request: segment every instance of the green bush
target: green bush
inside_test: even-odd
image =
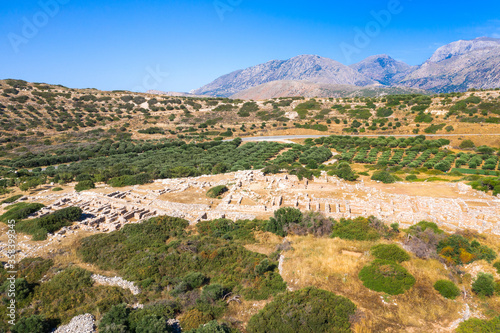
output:
[[[107,181],[107,185],[108,184],[113,187],[122,187],[127,186],[140,185],[148,183],[151,181],[151,177],[146,173],[139,173],[141,174],[133,175],[126,175],[112,178]]]
[[[78,192],[95,188],[95,185],[93,181],[91,180],[84,180],[82,181],[81,181],[75,185],[75,190]]]
[[[493,275],[482,272],[480,272],[475,280],[472,285],[472,290],[477,294],[481,296],[491,296],[494,294],[495,290],[495,283]]]
[[[115,333],[127,331],[129,327],[129,319],[130,309],[124,304],[119,304],[114,306],[101,318],[99,325],[99,332],[111,333]]]
[[[413,181],[418,179],[419,178],[415,175],[409,175],[404,179],[407,181]]]
[[[59,187],[56,187],[51,190],[55,192],[59,191],[63,191],[63,188]]]
[[[338,237],[343,239],[354,240],[361,240],[372,241],[380,239],[381,235],[377,230],[370,225],[370,221],[363,217],[359,217],[353,220],[351,219],[342,219],[338,222],[333,225],[331,237],[333,238]]]
[[[462,149],[471,149],[476,147],[473,141],[469,140],[464,140],[460,143],[459,147]]]
[[[21,203],[14,204],[7,207],[6,208],[7,211],[2,215],[0,217],[0,221],[6,222],[10,220],[14,220],[18,222],[24,219],[30,215],[36,212],[45,206],[39,203],[29,203],[19,202]]]
[[[371,248],[371,254],[377,258],[380,259],[392,261],[400,263],[401,262],[410,260],[410,257],[408,253],[395,244],[380,244]]]
[[[460,323],[455,333],[491,333],[500,332],[500,317],[497,317],[491,320],[485,320],[476,318],[472,318]]]
[[[498,261],[494,263],[493,266],[495,268],[496,268],[498,274],[500,274],[500,261]]]
[[[385,171],[379,171],[377,172],[376,172],[372,175],[371,180],[380,181],[386,184],[390,183],[394,183],[396,180],[389,172]]]
[[[432,229],[435,234],[441,234],[445,233],[438,227],[436,223],[432,222],[425,221],[421,221],[416,224],[411,226],[409,229],[411,231],[415,231],[418,229],[423,232],[424,231],[429,228],[430,229]]]
[[[229,190],[226,185],[219,185],[208,190],[206,194],[208,198],[216,198],[220,196]]]
[[[198,333],[197,328],[201,327],[205,324],[213,320],[213,316],[209,314],[204,313],[199,310],[195,308],[182,313],[179,317],[179,320],[183,331],[187,331],[191,333]]]
[[[274,212],[274,217],[270,219],[266,227],[267,231],[274,233],[280,236],[285,236],[286,232],[284,231],[284,227],[290,224],[296,223],[300,223],[302,221],[303,215],[300,210],[293,208],[289,207],[281,208]]]
[[[3,200],[3,201],[0,202],[3,204],[8,203],[12,203],[16,201],[20,198],[24,196],[21,194],[18,195],[15,195]]]
[[[154,315],[149,315],[143,317],[137,324],[135,331],[137,333],[169,333],[174,332],[172,328],[167,322],[167,318],[162,316]]]
[[[483,259],[491,263],[497,256],[493,249],[481,244],[478,241],[474,240],[470,242],[461,235],[455,234],[447,237],[439,242],[437,247],[437,251],[440,256],[452,264],[459,265],[466,264],[474,261]]]
[[[213,320],[205,324],[200,325],[197,329],[193,329],[186,332],[189,333],[230,333],[234,332],[235,333],[240,331],[234,330],[232,329],[225,324],[223,322],[222,324],[217,322],[216,320]]]
[[[376,112],[377,117],[388,117],[392,115],[393,113],[392,109],[388,108],[378,108]]]
[[[206,281],[207,280],[205,276],[202,273],[198,272],[189,272],[183,279],[184,282],[192,289],[198,288],[202,286]]]
[[[54,212],[48,215],[42,217],[29,220],[24,220],[17,223],[15,227],[17,231],[33,235],[33,240],[45,240],[47,233],[53,233],[59,230],[63,227],[73,225],[71,224],[81,218],[82,212],[81,208],[77,207],[67,207]]]
[[[354,314],[356,307],[349,299],[334,294],[330,292],[312,287],[310,287],[293,292],[289,292],[276,296],[274,300],[268,304],[257,314],[252,317],[248,324],[247,329],[249,333],[270,332],[285,333],[292,332],[297,333],[344,332],[351,332],[350,327],[349,317]]]
[[[448,280],[438,280],[434,285],[434,289],[440,293],[443,297],[450,299],[454,299],[460,295],[461,293],[459,288],[452,282]]]
[[[175,317],[179,310],[179,306],[174,302],[169,302],[159,301],[158,303],[154,303],[146,305],[141,309],[133,310],[128,317],[128,323],[130,328],[130,332],[137,332],[138,328],[141,330],[147,329],[146,324],[149,321],[154,322],[160,325],[163,328],[161,319],[166,319],[164,320],[175,318]],[[166,332],[170,332],[168,327]]]
[[[17,322],[12,328],[11,333],[46,333],[51,332],[51,328],[49,323],[43,315],[34,315],[29,317],[21,317]]]
[[[392,261],[383,260],[377,259],[369,265],[363,267],[359,274],[359,277],[365,287],[375,291],[382,292],[393,295],[403,294],[405,291],[410,289],[416,282],[414,277],[403,267]]]

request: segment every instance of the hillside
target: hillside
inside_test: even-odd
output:
[[[320,332],[426,332],[432,331],[465,333],[480,327],[496,327],[500,310],[498,278],[500,166],[499,147],[500,89],[435,95],[410,94],[373,97],[327,98],[288,97],[253,101],[224,98],[175,97],[119,91],[100,91],[5,79],[0,82],[1,149],[0,176],[0,248],[7,249],[12,227],[18,235],[17,332],[49,333],[58,325],[62,332],[70,327],[79,332],[97,326],[100,332],[119,331],[141,333],[153,326],[160,332],[186,331],[190,332],[261,333],[275,326],[288,332],[297,326],[312,325]],[[289,141],[286,137],[279,142],[258,141],[261,135],[298,134],[327,134],[321,138]],[[7,275],[7,256],[0,256],[0,297],[6,297]],[[8,330],[6,307],[0,308],[0,331]],[[257,142],[242,141],[242,135]]]
[[[429,94],[424,90],[400,87],[389,87],[378,85],[367,86],[361,87],[349,85],[322,84],[305,81],[272,81],[258,86],[241,91],[231,96],[233,99],[256,100],[301,96],[309,98],[317,97],[324,98],[335,97],[333,98],[366,97],[378,97],[387,95],[410,94]]]

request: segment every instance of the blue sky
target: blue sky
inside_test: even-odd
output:
[[[188,91],[199,87],[226,73],[275,59],[287,59],[300,54],[314,54],[331,58],[348,65],[372,55],[384,53],[413,65],[421,64],[440,46],[461,39],[471,39],[481,36],[500,37],[500,2],[485,0],[475,5],[468,1],[389,0],[379,1],[314,1],[204,0],[187,1],[73,0],[12,1],[0,0],[0,78],[16,78],[37,82],[45,82],[79,88],[96,88],[106,90],[122,89],[139,91],[152,88],[167,91]]]

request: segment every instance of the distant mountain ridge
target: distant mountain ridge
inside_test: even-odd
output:
[[[372,56],[358,63],[348,66],[334,60],[314,55],[300,55],[287,60],[274,60],[224,75],[204,86],[190,92],[197,95],[229,97],[234,95],[238,96],[240,92],[274,81],[299,81],[314,83],[308,86],[312,89],[319,89],[315,84],[326,85],[344,85],[364,87],[381,85],[387,87],[402,87],[420,89],[438,92],[465,91],[470,88],[493,88],[500,87],[500,39],[482,37],[471,40],[461,40],[441,47],[423,64],[419,66],[411,66],[403,62],[396,60],[385,54]],[[304,90],[306,85],[298,84],[305,95],[309,92]],[[267,87],[278,87],[275,85],[267,85]],[[291,86],[289,82],[285,85]]]
[[[337,98],[344,97],[378,97],[386,95],[409,94],[427,94],[427,91],[418,89],[403,87],[390,87],[381,85],[359,86],[334,84],[316,83],[305,81],[297,81],[280,80],[265,83],[239,92],[231,96],[232,99],[257,100],[262,100],[274,98],[299,96],[308,97],[333,97]]]
[[[332,84],[345,84],[357,86],[365,86],[377,83],[375,81],[366,77],[357,71],[334,60],[314,55],[302,55],[286,60],[274,60],[242,70],[238,70],[223,76],[217,79],[211,83],[191,92],[198,95],[211,95],[227,97],[246,89],[254,87],[267,82],[285,80],[293,80]]]
[[[394,59],[387,55],[383,54],[369,57],[358,63],[351,65],[350,67],[369,78],[376,81],[381,84],[391,86],[396,84],[408,74],[412,72],[415,68],[415,67]]]

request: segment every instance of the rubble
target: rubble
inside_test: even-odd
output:
[[[133,295],[137,295],[140,293],[140,289],[132,282],[123,279],[123,278],[115,276],[116,277],[108,277],[100,275],[94,274],[91,277],[94,282],[101,285],[110,286],[116,286],[121,288],[130,290]]]
[[[95,321],[95,317],[90,314],[80,315],[75,317],[71,320],[69,324],[58,327],[53,333],[96,333]]]

